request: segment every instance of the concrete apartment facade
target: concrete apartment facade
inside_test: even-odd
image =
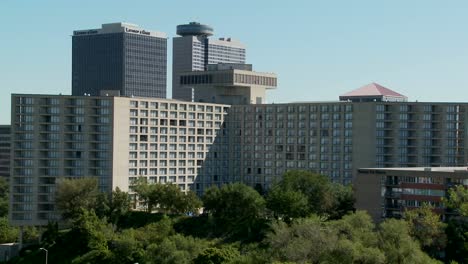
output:
[[[119,180],[112,177],[113,105],[111,98],[40,95],[13,95],[11,116],[12,124],[12,148],[10,186],[10,215],[11,223],[17,225],[45,225],[49,221],[59,220],[59,215],[55,208],[55,185],[58,178],[65,177],[71,178],[82,177],[94,177],[98,179],[100,189],[108,192],[118,185],[114,184]]]
[[[332,181],[347,184],[352,183],[359,168],[388,167],[413,167],[464,166],[468,161],[466,154],[467,142],[466,128],[468,103],[442,103],[363,101],[307,102],[301,103],[233,105],[178,101],[165,99],[109,96],[94,97],[90,96],[12,95],[12,132],[11,207],[10,218],[15,225],[41,225],[58,218],[54,202],[55,183],[59,177],[98,177],[101,190],[109,191],[118,187],[125,191],[130,190],[133,181],[140,176],[148,177],[149,182],[175,183],[183,190],[192,190],[201,195],[208,186],[237,182],[268,189],[287,170],[299,169],[308,170],[329,176]]]
[[[417,208],[427,204],[433,206],[434,211],[442,215],[447,213],[442,201],[442,198],[447,196],[447,190],[456,185],[463,185],[468,187],[468,167],[414,167],[412,168],[363,168],[358,170],[354,185],[356,197],[356,208],[359,210],[365,210],[373,217],[374,221],[379,222],[387,218],[400,218],[404,216],[405,211]]]
[[[241,64],[245,63],[246,57],[245,51],[246,51],[245,45],[240,42],[230,38],[225,38],[213,39],[209,37],[213,34],[213,29],[209,26],[194,22],[177,26],[177,34],[180,36],[173,38],[173,68],[172,98],[180,100],[189,101],[193,100],[192,90],[186,87],[180,86],[180,75],[182,72],[199,71],[203,71],[207,70],[209,64],[228,63],[232,63]]]
[[[201,192],[213,182],[225,183],[229,182],[228,176],[228,142],[224,121],[229,105],[192,103],[161,99],[121,97],[110,97],[34,95],[13,95],[12,96],[12,139],[13,149],[10,192],[10,222],[15,225],[46,225],[48,221],[59,220],[59,214],[54,205],[55,186],[59,178],[97,177],[101,191],[109,192],[117,187],[125,191],[129,191],[129,186],[139,176],[147,177],[150,182],[175,183],[183,190],[197,190]]]
[[[9,180],[10,172],[10,166],[11,138],[11,126],[9,125],[0,125],[0,177],[4,177],[7,180]]]
[[[167,58],[167,37],[165,33],[142,29],[137,25],[125,23],[102,24],[102,28],[96,29],[77,30],[73,32],[72,41],[72,94],[80,96],[87,94],[94,96],[100,95],[102,90],[115,90],[123,96],[138,96],[162,98],[166,98]]]

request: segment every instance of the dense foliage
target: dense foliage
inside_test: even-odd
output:
[[[136,182],[133,188],[138,197],[140,202],[145,206],[146,211],[150,213],[156,210],[160,212],[179,214],[187,213],[194,214],[198,213],[198,210],[203,206],[200,200],[192,191],[185,194],[181,192],[178,186],[174,184],[167,184],[157,183],[151,184],[146,181],[146,178],[140,177]]]
[[[8,214],[8,193],[9,195],[8,185],[4,177],[0,177],[0,217],[6,217]]]
[[[173,185],[149,184],[143,181],[137,183],[135,190],[145,207],[146,211],[135,211],[129,210],[133,202],[127,193],[116,190],[109,195],[95,194],[88,184],[71,184],[84,188],[80,191],[67,185],[75,193],[93,193],[73,201],[80,207],[72,210],[66,206],[61,207],[63,213],[69,216],[70,229],[59,230],[56,224],[49,224],[43,236],[42,243],[24,250],[21,255],[10,263],[35,263],[44,256],[38,247],[49,249],[49,263],[229,263],[233,264],[250,263],[411,263],[440,263],[435,259],[443,257],[440,253],[447,249],[447,261],[454,260],[466,264],[467,221],[464,215],[453,217],[448,224],[443,224],[429,206],[405,213],[407,219],[400,220],[390,219],[376,225],[366,212],[354,210],[351,188],[330,183],[325,177],[307,172],[295,171],[287,173],[283,179],[266,192],[239,183],[209,188],[203,196],[204,213],[200,215],[193,214],[201,205],[201,201],[192,194],[186,195]],[[454,211],[464,209],[466,189],[457,189],[447,200]],[[86,206],[95,203],[95,208]]]
[[[57,208],[61,211],[62,217],[65,219],[74,219],[80,216],[83,211],[90,211],[97,207],[97,203],[99,195],[97,179],[88,177],[90,178],[70,179],[64,178],[59,180],[57,183],[57,187],[55,199]]]

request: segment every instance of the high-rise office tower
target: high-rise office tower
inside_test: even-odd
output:
[[[173,38],[173,75],[172,98],[181,100],[192,101],[192,89],[180,86],[180,75],[182,72],[195,71],[204,71],[208,69],[208,64],[229,63],[234,63],[241,64],[245,63],[245,46],[241,43],[230,38],[210,39],[209,36],[213,35],[213,29],[209,26],[194,22],[177,26],[177,33],[180,37]]]
[[[167,38],[164,33],[144,30],[135,25],[126,23],[102,24],[101,29],[78,30],[73,32],[72,41],[72,95],[99,95],[104,90],[116,90],[125,96],[137,96],[166,98],[167,52]]]

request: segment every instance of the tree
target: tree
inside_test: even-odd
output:
[[[18,237],[18,229],[10,226],[7,218],[5,217],[0,217],[0,243],[8,243],[15,242]]]
[[[350,212],[355,212],[355,206],[354,208],[355,201],[354,192],[351,185],[344,186],[344,185],[336,183],[331,183],[331,189],[334,198],[332,208],[327,212],[331,219],[340,219],[345,215]]]
[[[104,219],[99,219],[93,210],[89,211],[83,210],[74,219],[71,231],[70,231],[69,235],[76,241],[75,250],[81,253],[79,257],[74,259],[72,263],[107,263],[112,258],[112,254],[108,247],[108,242],[114,235],[112,227],[110,227]]]
[[[271,195],[269,201],[269,208],[279,215],[289,215],[289,217],[310,215],[311,214],[317,214],[328,217],[331,219],[339,219],[348,212],[354,211],[354,198],[352,190],[350,186],[343,186],[338,184],[334,184],[329,181],[328,177],[307,171],[295,170],[285,172],[283,179],[273,186]],[[304,201],[302,197],[305,197],[307,201],[307,206],[304,206]],[[288,202],[292,202],[292,208],[287,208]]]
[[[239,252],[236,248],[229,246],[225,246],[220,248],[212,247],[206,249],[199,255],[194,259],[193,263],[196,264],[220,264],[229,262],[235,259],[240,256]]]
[[[142,242],[145,247],[151,244],[158,244],[162,242],[166,238],[175,234],[173,227],[173,222],[168,216],[164,216],[160,221],[151,223],[147,225],[136,230],[137,234],[136,236],[138,240]]]
[[[462,216],[467,217],[468,217],[468,189],[466,188],[462,185],[458,185],[453,188],[452,187],[449,191],[448,199],[443,200],[447,207],[452,209],[456,212]]]
[[[132,229],[125,229],[120,233],[115,236],[110,243],[109,247],[112,252],[113,263],[143,263],[144,249],[142,243],[138,238],[138,232]]]
[[[412,237],[419,241],[420,244],[424,250],[434,257],[445,248],[446,242],[446,238],[445,231],[446,225],[440,220],[440,216],[433,212],[431,206],[425,205],[424,206],[413,210],[407,210],[405,213],[405,219],[408,224],[409,228],[409,232]]]
[[[327,223],[337,233],[339,240],[335,247],[325,258],[331,263],[385,263],[385,254],[377,247],[377,235],[374,230],[375,226],[370,216],[365,211],[358,211],[354,213],[343,216],[340,220],[331,221]]]
[[[126,214],[127,214],[131,207],[131,200],[129,194],[126,192],[121,191],[119,187],[117,187],[112,193],[109,205],[109,219],[110,219],[112,223],[116,224],[120,218],[122,216]]]
[[[177,207],[177,212],[180,213],[186,213],[192,215],[197,215],[199,210],[199,209],[203,207],[203,204],[199,197],[198,197],[194,192],[190,191],[180,197],[180,199],[179,203]]]
[[[174,184],[163,184],[159,183],[149,184],[144,177],[139,178],[134,186],[134,189],[142,203],[146,206],[147,212],[151,212],[157,208],[160,212],[167,213],[173,213],[177,214],[186,213],[196,213],[200,207],[201,208],[202,204],[200,200],[193,192],[189,192],[186,194],[180,190],[178,186]]]
[[[355,243],[347,239],[339,239],[330,252],[328,252],[321,257],[321,262],[326,263],[351,263],[374,264],[385,264],[385,256],[383,252],[377,248],[373,247],[366,247],[359,243]]]
[[[283,219],[288,222],[295,218],[307,216],[308,212],[308,201],[306,196],[300,192],[291,190],[283,190],[278,187],[274,187],[268,194],[266,200],[266,207],[274,212],[275,218],[279,219],[279,218]]]
[[[461,263],[468,263],[468,189],[462,185],[458,185],[448,191],[448,198],[443,198],[443,201],[449,209],[456,213],[456,214],[450,217],[446,231],[447,237],[447,247],[446,252],[448,260],[455,260]]]
[[[133,184],[132,188],[135,193],[136,193],[141,204],[145,206],[147,212],[152,212],[152,210],[155,205],[156,204],[153,204],[155,198],[152,194],[152,192],[156,191],[150,185],[145,177],[139,177]]]
[[[188,264],[193,263],[192,260],[196,258],[204,249],[211,245],[208,241],[201,239],[196,238],[188,237],[178,234],[164,238],[160,243],[154,243],[148,246],[146,251],[145,258],[145,263],[167,263]]]
[[[457,261],[459,263],[468,263],[468,219],[465,217],[454,217],[449,220],[446,230],[447,239],[446,254],[446,258],[447,262],[451,260]]]
[[[372,220],[370,216],[367,212],[363,211],[358,211],[351,214],[345,215],[342,219],[328,222],[328,224],[333,227],[333,228],[341,238],[349,239],[351,241],[355,243],[360,243],[367,247],[376,247],[378,239],[377,234],[375,231],[375,225]]]
[[[333,229],[324,225],[323,220],[318,217],[297,219],[289,226],[283,222],[273,222],[271,230],[266,236],[265,243],[269,246],[268,250],[271,257],[271,262],[276,261],[284,262],[289,261],[297,263],[319,263],[324,256],[334,248],[338,240],[337,236]]]
[[[25,226],[23,230],[23,242],[26,243],[38,243],[40,239],[40,233],[35,226]]]
[[[325,176],[306,171],[292,170],[287,172],[283,175],[283,179],[279,183],[280,188],[286,191],[287,190],[299,191],[307,197],[309,206],[308,207],[309,213],[323,214],[329,211],[334,205],[335,201],[331,189],[331,185],[328,178]]]
[[[117,224],[120,218],[128,213],[131,207],[131,200],[129,194],[126,192],[121,191],[118,186],[110,195],[105,193],[99,193],[97,200],[97,204],[96,213],[100,218],[105,217],[107,218],[109,222],[115,225]]]
[[[59,236],[59,232],[58,223],[56,222],[49,222],[46,228],[41,237],[42,243],[46,245],[44,246],[47,248],[49,248],[49,246],[55,244]]]
[[[96,207],[98,194],[99,194],[97,182],[97,178],[84,177],[86,178],[72,179],[68,179],[64,178],[59,180],[57,184],[56,197],[56,202],[57,208],[61,211],[63,219],[76,219],[84,211],[93,211]]]
[[[9,192],[8,183],[4,177],[0,177],[0,217],[6,217],[8,214],[8,210]]]
[[[418,264],[435,263],[439,263],[431,258],[422,251],[417,241],[413,240],[409,233],[408,225],[403,220],[387,219],[380,226],[378,240],[379,247],[385,254],[387,263],[413,263]]]
[[[252,228],[255,228],[258,223],[259,225],[259,218],[263,215],[265,208],[265,201],[259,193],[250,187],[240,183],[226,184],[220,188],[215,186],[208,189],[202,198],[205,207],[205,211],[213,215],[218,225],[227,232],[239,235],[243,233],[242,237],[249,238],[252,234]]]

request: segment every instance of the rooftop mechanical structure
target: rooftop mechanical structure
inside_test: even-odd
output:
[[[177,34],[181,36],[212,36],[213,34],[213,28],[207,25],[201,24],[197,22],[191,22],[188,24],[178,25],[177,28]]]

